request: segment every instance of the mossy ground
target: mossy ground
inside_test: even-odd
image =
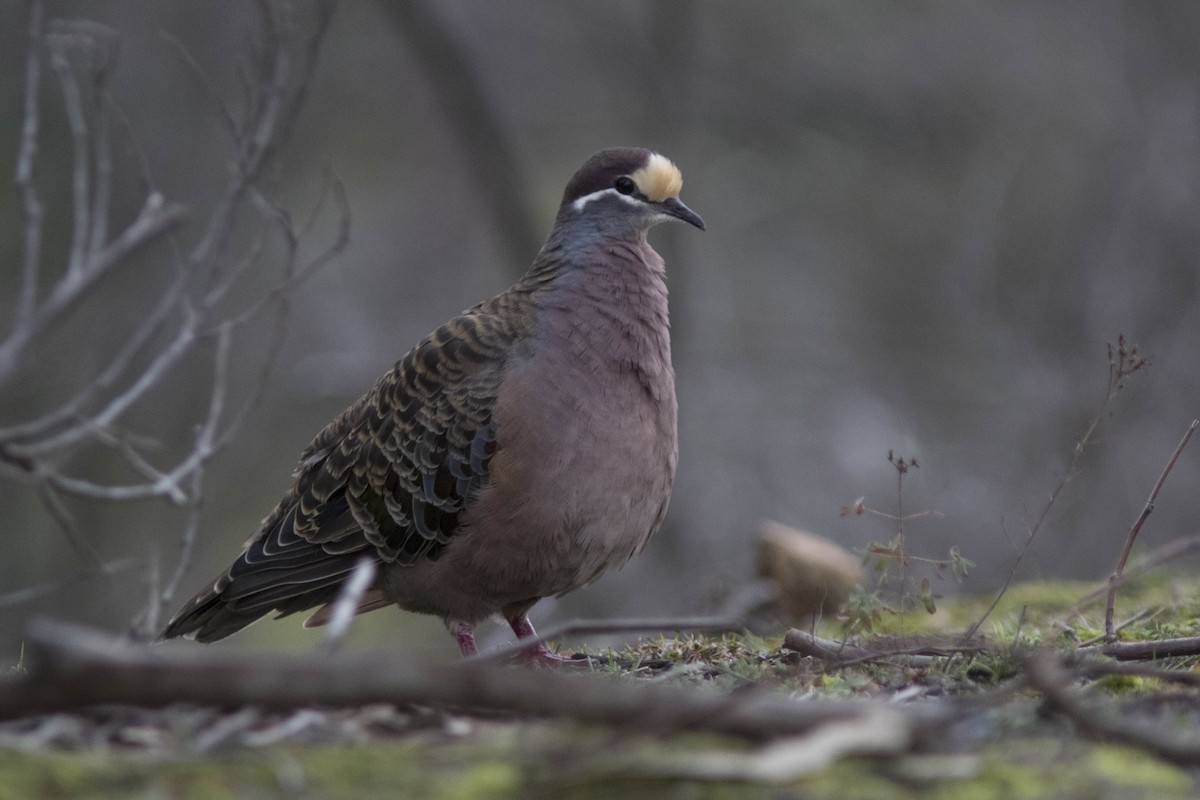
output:
[[[814,775],[775,786],[735,780],[701,781],[676,772],[656,775],[647,767],[641,775],[628,771],[628,754],[639,751],[660,759],[667,754],[703,754],[717,748],[747,749],[741,742],[710,740],[700,747],[689,736],[670,742],[652,742],[636,736],[619,741],[565,725],[533,723],[534,733],[481,729],[453,742],[424,739],[304,748],[283,747],[153,763],[133,757],[103,753],[0,753],[0,800],[58,799],[67,800],[261,798],[356,800],[423,798],[430,800],[614,799],[687,798],[811,798],[815,800],[846,798],[929,799],[1195,797],[1189,773],[1130,749],[1061,738],[1031,737],[993,743],[972,754],[905,757],[885,760],[850,758]],[[532,740],[554,741],[553,758],[530,750]]]
[[[0,800],[146,798],[356,798],[556,798],[890,798],[1057,798],[1192,797],[1197,788],[1189,772],[1139,750],[1081,738],[1068,722],[1042,714],[1036,694],[1016,691],[1010,699],[962,722],[940,742],[891,758],[847,758],[823,770],[778,784],[739,779],[701,780],[698,766],[714,758],[752,759],[760,748],[740,740],[691,733],[673,734],[582,726],[564,722],[479,720],[456,716],[410,733],[358,743],[223,749],[199,754],[180,751],[151,758],[136,748],[81,752],[0,750]],[[641,680],[651,671],[637,665],[654,663],[653,680],[714,685],[733,691],[752,684],[783,692],[834,696],[895,695],[905,703],[993,691],[1020,670],[1012,644],[1050,644],[1065,650],[1103,631],[1103,598],[1085,600],[1093,585],[1039,583],[1014,586],[981,631],[998,648],[987,655],[957,656],[917,667],[896,663],[865,663],[834,670],[781,649],[781,637],[731,636],[647,637],[641,644],[611,653],[630,667],[600,667],[597,679]],[[1127,639],[1166,638],[1199,634],[1200,588],[1188,580],[1160,577],[1123,587],[1116,618],[1139,617],[1122,631]],[[1154,715],[1186,729],[1197,725],[1195,692],[1142,678],[1110,677],[1093,684],[1118,713]],[[961,631],[991,599],[945,601],[936,613],[884,619],[882,632],[904,636]],[[837,624],[831,620],[815,630],[819,635],[837,636]],[[1170,666],[1191,671],[1196,659],[1174,661]]]

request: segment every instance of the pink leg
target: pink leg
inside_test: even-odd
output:
[[[461,655],[465,657],[475,655],[477,651],[473,630],[473,626],[469,623],[463,621],[460,621],[449,624],[450,632],[455,638],[460,648]]]
[[[540,643],[535,648],[525,651],[521,656],[524,660],[534,663],[540,663],[560,665],[587,666],[587,660],[574,659],[561,655],[550,650],[545,643]],[[526,614],[522,613],[508,618],[507,619],[513,631],[519,639],[533,638],[537,636],[536,632]]]

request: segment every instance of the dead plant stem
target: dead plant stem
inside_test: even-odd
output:
[[[1168,476],[1196,429],[1200,424],[1200,419],[1194,419],[1191,423],[1157,480],[1144,507],[1128,533],[1114,572],[1109,576],[1105,620],[1105,641],[1110,643],[1116,641],[1116,631],[1114,627],[1115,599],[1125,566],[1135,541],[1144,523],[1153,510],[1156,499]]]
[[[1147,364],[1149,359],[1138,355],[1136,345],[1127,346],[1123,335],[1118,337],[1118,344],[1115,349],[1110,342],[1108,346],[1109,366],[1109,378],[1104,399],[1075,444],[1068,464],[1039,515],[1028,530],[1028,534],[1001,588],[983,614],[963,635],[964,640],[972,639],[982,625],[991,615],[1011,584],[1020,565],[1030,550],[1035,539],[1042,528],[1058,498],[1076,472],[1084,450],[1102,419],[1109,405],[1123,387],[1124,379]]]

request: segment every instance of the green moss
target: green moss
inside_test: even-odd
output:
[[[1137,750],[1091,743],[1036,714],[1037,703],[1025,697],[978,714],[964,729],[972,733],[945,743],[965,751],[884,759],[851,758],[787,786],[763,786],[740,781],[698,781],[684,769],[668,770],[700,752],[745,753],[753,746],[740,740],[675,733],[640,738],[635,731],[540,721],[472,722],[468,735],[455,737],[434,729],[362,745],[244,749],[153,763],[133,751],[23,754],[0,749],[0,800],[154,798],[205,800],[222,797],[353,800],[402,797],[558,800],[668,798],[858,798],[917,799],[1190,797],[1193,789],[1189,774]],[[659,679],[733,690],[752,685],[828,696],[887,695],[890,691],[916,689],[915,697],[963,693],[1000,683],[1017,673],[1013,644],[1051,644],[1065,652],[1077,646],[1063,625],[1083,639],[1103,630],[1103,597],[1084,600],[1095,584],[1043,582],[1013,586],[983,629],[996,650],[971,657],[941,658],[916,666],[902,661],[854,664],[840,669],[781,650],[781,637],[705,636],[652,637],[609,655],[623,661],[598,668],[597,679],[639,680],[653,671],[631,671],[630,665],[655,663]],[[1168,638],[1200,633],[1197,582],[1158,575],[1123,587],[1118,600],[1118,620],[1145,608],[1148,613],[1124,629],[1125,638]],[[883,632],[914,634],[930,631],[956,634],[981,615],[992,597],[946,599],[932,617],[922,611],[884,619]],[[1096,682],[1098,688],[1121,699],[1092,698],[1125,711],[1182,689],[1151,679],[1113,675]],[[830,638],[840,637],[836,622],[826,621],[820,632]],[[643,778],[621,765],[637,755]],[[1199,659],[1174,659],[1170,665],[1185,669]],[[1183,708],[1179,726],[1195,723]]]
[[[1111,694],[1118,694],[1134,692],[1146,688],[1150,682],[1143,678],[1125,675],[1108,675],[1096,681],[1096,686]]]
[[[1184,770],[1149,757],[1143,752],[1124,747],[1099,745],[1092,748],[1090,768],[1100,777],[1116,785],[1128,787],[1131,791],[1136,788],[1138,796],[1192,796],[1193,786],[1192,780]]]
[[[502,748],[457,745],[440,748],[418,745],[414,739],[361,746],[335,746],[316,748],[284,748],[242,752],[235,756],[151,764],[112,754],[29,754],[0,752],[0,800],[28,800],[35,798],[74,800],[105,800],[135,797],[169,797],[181,800],[206,800],[225,797],[274,798],[318,797],[333,800],[381,800],[402,797],[497,800],[522,797],[520,769]]]
[[[812,778],[796,783],[803,797],[817,800],[852,798],[891,800],[1053,800],[1125,800],[1130,797],[1193,798],[1191,780],[1183,770],[1165,764],[1136,751],[1114,746],[1091,746],[1052,739],[1029,739],[990,746],[981,753],[976,769],[965,775],[939,774],[944,758],[909,758],[893,764],[851,758]],[[905,767],[905,762],[931,761],[919,770]]]

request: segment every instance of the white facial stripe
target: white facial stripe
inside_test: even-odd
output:
[[[597,199],[606,195],[612,195],[632,205],[640,205],[641,201],[633,197],[619,193],[615,188],[609,188],[585,195],[575,200],[572,204],[572,208],[576,211],[582,211],[587,204]]]

